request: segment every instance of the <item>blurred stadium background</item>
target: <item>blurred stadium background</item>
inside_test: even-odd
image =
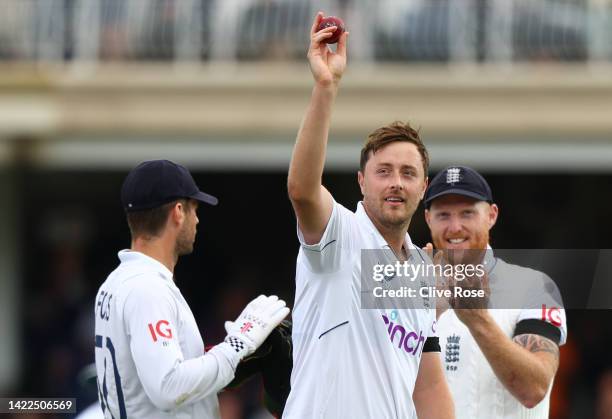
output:
[[[611,236],[612,132],[612,0],[0,0],[0,239],[0,392],[1,396],[78,397],[79,411],[95,400],[78,373],[93,360],[93,300],[98,286],[117,264],[116,251],[129,246],[129,234],[119,202],[119,188],[127,170],[136,163],[149,158],[169,158],[189,166],[202,188],[220,197],[219,208],[203,208],[195,254],[179,262],[176,279],[192,308],[208,345],[223,339],[222,321],[236,316],[244,303],[261,292],[275,292],[292,302],[296,246],[294,219],[286,195],[285,182],[290,153],[312,84],[305,59],[310,21],[317,10],[343,17],[350,31],[350,61],[335,110],[325,181],[340,202],[352,208],[360,196],[355,180],[360,146],[370,130],[398,118],[418,125],[432,156],[432,173],[451,163],[468,164],[482,171],[489,179],[502,213],[492,237],[497,248],[607,248]],[[612,418],[612,312],[576,310],[569,312],[569,342],[562,350],[561,366],[555,384],[551,418]],[[221,396],[224,418],[261,417],[257,382]],[[411,229],[416,244],[429,240],[420,210]]]

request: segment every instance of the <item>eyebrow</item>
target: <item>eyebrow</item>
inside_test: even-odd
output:
[[[393,164],[386,162],[380,162],[382,163],[377,163],[376,167],[393,167]],[[400,166],[402,169],[407,168],[416,170],[417,168],[416,166],[409,164],[403,164]]]

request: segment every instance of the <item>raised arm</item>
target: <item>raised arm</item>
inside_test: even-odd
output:
[[[309,105],[299,130],[290,165],[288,177],[288,192],[302,233],[307,244],[313,244],[320,241],[333,209],[333,200],[331,194],[321,185],[332,110],[341,77],[346,67],[346,55],[347,31],[340,37],[336,52],[332,52],[324,40],[333,34],[335,27],[331,27],[318,31],[318,27],[323,15],[320,11],[315,18],[310,32],[311,40],[308,52],[309,65],[315,82]]]

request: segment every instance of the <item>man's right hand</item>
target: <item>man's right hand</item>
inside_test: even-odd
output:
[[[228,321],[225,324],[225,328],[228,334],[224,341],[228,343],[241,355],[242,358],[253,353],[261,345],[276,326],[289,314],[290,310],[283,300],[279,300],[277,296],[268,296],[261,295],[249,303],[234,322]]]
[[[287,184],[288,193],[306,244],[316,244],[321,240],[333,210],[333,197],[322,184],[322,180],[333,105],[338,89],[339,83],[346,66],[346,52],[347,32],[343,33],[339,40],[336,52],[332,52],[324,41],[333,34],[334,26],[317,31],[323,15],[320,11],[316,16],[311,28],[311,41],[308,52],[309,63],[315,82],[309,105],[299,130],[289,169]]]
[[[348,32],[344,32],[340,37],[337,46],[336,52],[332,52],[324,40],[331,37],[336,28],[330,27],[318,31],[318,27],[323,17],[323,12],[318,12],[311,28],[310,39],[310,44],[308,52],[308,58],[312,74],[316,83],[325,86],[334,85],[338,84],[346,68],[346,45]]]

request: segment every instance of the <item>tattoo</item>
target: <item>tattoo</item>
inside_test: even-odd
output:
[[[533,353],[540,352],[547,352],[553,354],[556,360],[560,359],[559,358],[559,349],[558,345],[551,340],[542,336],[534,334],[521,334],[513,338],[513,341]]]

